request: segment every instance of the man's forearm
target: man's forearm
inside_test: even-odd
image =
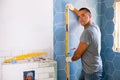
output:
[[[77,16],[79,16],[79,12],[75,7],[73,11]]]

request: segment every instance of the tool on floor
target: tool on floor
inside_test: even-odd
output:
[[[66,6],[66,14],[65,12],[66,20],[66,57],[70,56],[69,55],[69,8],[70,7]],[[70,63],[66,62],[66,75],[67,79],[65,80],[70,80],[70,75],[69,64]]]
[[[8,63],[13,60],[15,59],[16,60],[21,60],[33,57],[40,56],[47,54],[46,52],[34,52],[32,53],[24,54],[12,57],[5,60],[4,59],[4,63]]]

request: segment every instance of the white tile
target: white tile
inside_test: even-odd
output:
[[[53,78],[48,78],[46,79],[42,79],[45,80],[56,80]],[[40,80],[40,79],[39,78],[39,80]]]
[[[11,51],[0,51],[0,57],[11,56],[11,54],[12,56]]]
[[[42,68],[39,68],[37,69],[38,73],[42,73],[49,72],[47,73],[51,72],[55,72],[54,67],[46,67]]]
[[[39,74],[38,78],[40,79],[49,78],[49,73],[43,73]]]
[[[0,60],[0,80],[2,80],[2,63],[4,59],[4,58],[1,57]]]
[[[50,67],[50,63],[39,63],[39,68],[44,67]]]

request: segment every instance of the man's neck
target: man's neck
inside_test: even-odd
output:
[[[84,29],[86,29],[93,24],[92,23],[90,20],[85,26],[84,24]]]

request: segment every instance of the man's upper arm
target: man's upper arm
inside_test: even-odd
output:
[[[74,53],[74,56],[72,58],[73,61],[77,60],[82,57],[82,56],[88,48],[92,41],[92,33],[89,31],[84,31],[82,35],[81,36],[80,42],[77,49]]]

